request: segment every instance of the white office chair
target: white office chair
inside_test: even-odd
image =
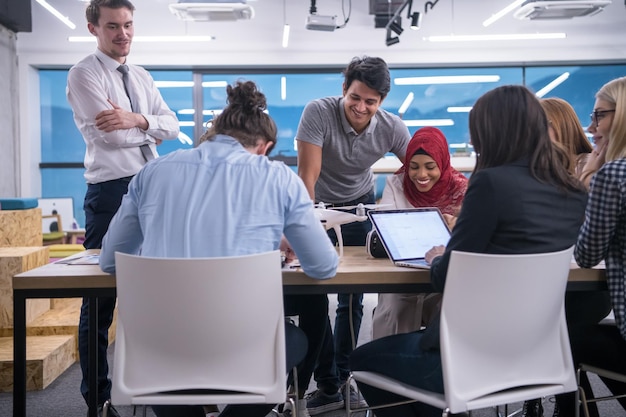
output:
[[[279,250],[260,254],[232,257],[173,259],[140,257],[116,252],[116,273],[118,304],[117,336],[112,377],[111,402],[121,405],[183,405],[281,403],[286,401],[286,366],[281,264]],[[183,390],[198,390],[199,394],[182,393]]]
[[[440,340],[443,370],[444,394],[417,388],[376,373],[354,370],[353,377],[359,382],[443,409],[443,415],[458,413],[562,393],[575,391],[577,387],[564,314],[564,298],[573,248],[553,253],[518,255],[494,255],[452,251],[442,303]],[[532,306],[526,309],[521,301],[532,300]]]

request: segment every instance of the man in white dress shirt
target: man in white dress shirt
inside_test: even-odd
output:
[[[134,7],[129,0],[91,0],[86,11],[89,32],[97,38],[97,50],[71,68],[68,75],[67,97],[74,113],[74,120],[86,143],[85,164],[85,177],[88,187],[84,203],[86,219],[85,249],[99,248],[112,218],[118,209],[132,177],[151,159],[157,156],[156,147],[163,140],[177,138],[179,131],[179,123],[174,113],[167,106],[156,87],[150,74],[144,68],[126,64],[134,33],[133,18]],[[108,377],[108,368],[106,352],[108,344],[108,330],[112,322],[115,298],[99,298],[98,305],[98,401],[99,406],[110,398],[111,383]],[[87,367],[88,299],[84,299],[79,324],[79,351],[82,374],[81,391],[84,398],[88,399]]]

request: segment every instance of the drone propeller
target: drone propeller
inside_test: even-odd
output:
[[[333,229],[336,233],[339,249],[339,256],[343,257],[343,238],[341,232],[341,225],[356,222],[361,222],[366,220],[369,218],[364,215],[357,215],[350,213],[322,208],[318,207],[315,208],[315,213],[323,225],[326,230]]]
[[[366,204],[358,203],[360,204],[350,206],[346,206],[334,207],[328,209],[337,210],[350,210],[354,209],[363,208],[369,210],[375,210],[377,209],[391,206],[391,204]]]

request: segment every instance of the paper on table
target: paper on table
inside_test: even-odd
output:
[[[77,257],[72,257],[60,260],[55,263],[61,264],[76,265],[99,265],[99,254],[90,254]]]

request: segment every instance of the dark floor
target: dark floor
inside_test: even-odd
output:
[[[27,417],[86,417],[87,408],[79,392],[80,376],[79,364],[75,364],[43,391],[29,392],[27,398]],[[364,300],[364,318],[358,344],[366,343],[370,338],[372,310],[376,304],[377,298],[375,294],[366,294]],[[626,417],[626,413],[615,400],[599,403],[600,412],[603,417]],[[12,393],[0,393],[0,417],[8,417],[12,415]],[[495,408],[474,411],[471,417],[486,417],[505,416],[503,407],[499,409],[499,415]],[[553,404],[551,397],[544,400],[544,415],[548,417],[552,416]],[[129,417],[133,415],[133,407],[116,406],[122,417]],[[345,410],[335,410],[315,417],[345,417]],[[507,416],[520,415],[520,404],[509,404]],[[607,391],[597,378],[591,381],[598,394],[603,394]],[[331,296],[331,310],[334,314],[334,308],[336,304],[336,297]],[[147,417],[154,417],[153,411],[147,410]],[[109,360],[111,364],[113,349],[109,349]],[[311,390],[315,388],[313,382],[310,387]],[[364,417],[362,413],[354,417]],[[140,409],[136,415],[142,415]],[[558,416],[562,417],[574,417],[572,416]]]

